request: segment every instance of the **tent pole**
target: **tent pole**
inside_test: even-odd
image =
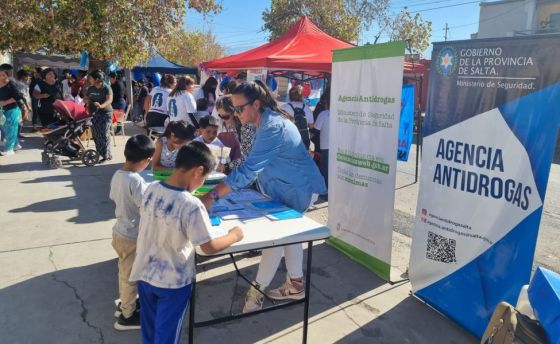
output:
[[[132,76],[131,69],[128,68],[124,70],[125,72],[125,76],[126,82],[125,86],[126,90],[126,94],[129,104],[130,107],[129,114],[131,114],[133,110],[134,98],[133,100],[132,80]]]

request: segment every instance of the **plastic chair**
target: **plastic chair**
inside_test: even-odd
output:
[[[111,134],[113,138],[114,145],[116,148],[116,144],[115,135],[116,128],[119,124],[121,127],[121,131],[123,138],[125,135],[125,131],[124,129],[126,120],[127,120],[131,109],[131,105],[129,104],[128,104],[124,112],[119,110],[114,110],[113,115],[113,119],[111,129]]]

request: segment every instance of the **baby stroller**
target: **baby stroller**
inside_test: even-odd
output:
[[[60,120],[58,124],[46,129],[40,131],[45,139],[44,148],[42,155],[42,162],[48,165],[52,168],[58,168],[62,167],[62,161],[59,157],[64,156],[70,158],[70,161],[81,161],[87,166],[92,166],[98,163],[100,155],[95,149],[86,149],[79,137],[91,126],[91,116],[82,105],[69,101],[55,100],[53,106]]]

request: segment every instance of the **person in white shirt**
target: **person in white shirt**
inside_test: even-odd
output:
[[[289,92],[290,102],[287,103],[281,106],[281,109],[288,113],[292,117],[294,117],[295,109],[300,108],[298,109],[303,109],[309,128],[313,128],[314,122],[313,115],[311,110],[303,101],[303,88],[300,84],[296,86],[291,88]]]
[[[217,80],[213,77],[209,77],[202,86],[195,94],[195,99],[198,100],[204,98],[207,102],[207,107],[206,111],[210,114],[212,113],[215,105],[216,99],[216,92],[218,84]]]
[[[230,162],[229,154],[231,150],[231,148],[225,146],[222,141],[218,139],[218,130],[219,124],[217,120],[213,117],[211,115],[207,115],[199,121],[200,128],[199,129],[199,136],[194,140],[196,141],[204,143],[212,152],[216,156],[217,164],[217,172],[223,172],[224,165]]]
[[[72,76],[69,70],[65,69],[63,72],[64,79],[61,81],[63,94],[63,100],[68,100],[72,101],[75,99],[72,97],[71,86],[72,80]]]
[[[175,86],[176,81],[174,76],[166,73],[162,78],[160,86],[154,87],[150,93],[146,98],[144,105],[144,108],[146,112],[145,121],[146,128],[148,131],[150,127],[162,127],[165,125],[165,121],[168,115],[167,114],[168,98],[169,94]]]
[[[328,169],[329,147],[329,121],[330,113],[329,106],[330,108],[329,99],[330,97],[326,96],[324,102],[325,108],[326,109],[320,112],[315,123],[315,128],[320,131],[320,151],[321,155],[320,164],[320,170],[325,180],[325,185],[326,183],[328,189]]]
[[[183,121],[186,123],[194,126],[193,117],[196,112],[196,102],[192,93],[194,85],[194,79],[183,76],[178,78],[175,88],[170,92],[167,109],[169,117],[169,122],[176,121]]]
[[[311,141],[309,129],[313,127],[313,115],[309,107],[303,101],[303,87],[299,85],[290,89],[289,94],[290,98],[290,102],[283,105],[281,109],[291,116],[294,120],[294,122],[300,133],[303,142],[307,150],[309,150]]]
[[[243,239],[243,230],[237,226],[227,231],[212,227],[206,208],[200,200],[191,194],[202,185],[215,166],[215,160],[207,147],[199,142],[192,142],[179,150],[174,171],[166,181],[152,183],[145,192],[140,209],[140,227],[135,258],[130,277],[130,282],[137,282],[141,307],[142,343],[179,343],[183,317],[187,310],[193,285],[196,278],[195,247],[199,246],[207,254],[214,254]]]
[[[147,167],[155,150],[154,142],[145,135],[136,135],[127,140],[124,153],[126,160],[122,168],[116,171],[111,180],[109,197],[115,204],[116,223],[113,227],[112,245],[118,256],[118,280],[120,303],[115,314],[119,317],[114,326],[117,330],[140,329],[140,316],[138,312],[136,299],[137,291],[136,283],[129,282],[130,274],[136,251],[136,241],[138,236],[140,216],[139,210],[142,203],[142,197],[148,186],[139,173]]]

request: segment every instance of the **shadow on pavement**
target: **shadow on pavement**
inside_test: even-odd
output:
[[[361,295],[383,286],[385,282],[325,244],[314,246],[311,295],[309,341],[316,342],[318,338],[337,338],[343,343],[456,343],[475,342],[474,338],[428,307],[410,296],[384,314],[379,310],[377,305]],[[2,307],[0,318],[4,342],[12,343],[42,342],[47,343],[140,342],[139,331],[118,332],[113,329],[114,300],[117,296],[117,260],[110,260],[96,264],[62,270],[29,279],[0,290],[0,303]],[[296,305],[291,307],[208,327],[195,329],[195,343],[252,343],[258,341],[268,342],[274,340],[300,342],[304,305]],[[236,271],[217,274],[216,267],[209,262],[199,272],[199,277],[214,274],[197,285],[196,320],[200,321],[228,314],[230,310],[230,301],[234,295],[233,311],[237,312],[241,310],[246,285],[240,280],[239,286],[235,289]],[[253,264],[240,270],[250,278],[255,278],[257,265]],[[275,287],[283,282],[285,269],[280,270],[271,286]],[[395,285],[370,296],[378,299],[400,285]],[[182,343],[187,343],[188,320],[183,323]],[[217,266],[224,266],[224,260],[217,260]]]
[[[48,213],[55,216],[56,212],[72,210],[77,210],[77,215],[67,219],[68,222],[77,223],[91,223],[108,220],[114,218],[114,206],[112,202],[108,197],[110,188],[110,180],[112,175],[122,164],[106,164],[89,167],[84,166],[64,168],[71,174],[41,177],[20,182],[24,184],[40,184],[46,187],[37,186],[37,190],[46,190],[50,184],[54,187],[55,183],[66,183],[68,187],[72,187],[74,191],[74,195],[69,197],[51,198],[53,196],[45,193],[45,200],[30,204],[24,207],[11,209],[9,213],[25,213],[29,212],[38,213]],[[100,197],[100,195],[105,195],[105,197]]]

